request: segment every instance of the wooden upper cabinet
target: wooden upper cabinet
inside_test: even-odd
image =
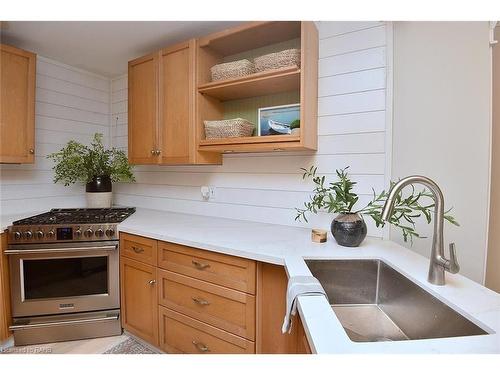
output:
[[[158,119],[158,54],[154,53],[129,62],[128,70],[128,155],[130,163],[135,164],[156,164],[158,158],[156,154],[157,149]]]
[[[0,60],[0,85],[1,89],[0,100],[0,163],[34,163],[35,145],[34,141],[35,125],[35,99],[36,55],[30,52],[6,45],[0,44],[1,55]]]
[[[193,73],[193,60],[194,48],[190,48],[189,42],[161,50],[160,57],[160,138],[161,142],[160,156],[162,164],[187,164],[190,160],[190,145],[192,142],[192,126],[190,126],[194,112],[192,110],[194,103],[192,71]]]
[[[129,131],[129,161],[133,164],[161,164],[165,165],[186,164],[220,164],[222,159],[218,154],[198,152],[197,147],[195,129],[195,115],[196,111],[195,94],[195,40],[190,40],[129,62],[129,119],[128,123]]]

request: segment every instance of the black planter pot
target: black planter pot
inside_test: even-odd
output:
[[[86,184],[86,192],[91,193],[96,193],[111,192],[112,190],[112,182],[110,176],[95,176],[93,180],[90,182]]]
[[[356,247],[360,245],[367,235],[367,227],[362,217],[356,213],[348,213],[346,214],[340,214],[336,217],[334,219],[331,224],[331,232],[337,243],[342,246],[351,247]]]

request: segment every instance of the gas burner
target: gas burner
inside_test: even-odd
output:
[[[109,223],[119,223],[135,212],[135,208],[131,207],[119,207],[117,208],[95,208],[88,209],[84,208],[70,209],[53,209],[48,212],[24,219],[19,220],[14,222],[13,225],[30,225],[63,224],[84,224],[88,223],[92,224]]]

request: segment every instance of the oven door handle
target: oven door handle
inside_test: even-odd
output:
[[[13,331],[27,329],[36,328],[40,328],[56,326],[70,325],[77,324],[81,324],[105,321],[118,320],[119,318],[119,313],[111,316],[82,319],[78,319],[52,322],[38,323],[31,323],[16,325],[12,325],[8,328]]]
[[[26,249],[22,250],[12,249],[7,249],[3,252],[8,255],[19,254],[39,254],[52,253],[73,252],[77,252],[100,251],[113,251],[117,249],[117,245],[110,245],[106,246],[101,246],[91,247],[93,246],[85,247],[58,248],[36,249]]]

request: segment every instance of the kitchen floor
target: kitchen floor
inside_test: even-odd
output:
[[[119,336],[115,336],[91,339],[79,340],[63,342],[40,344],[33,345],[12,347],[6,350],[6,353],[11,354],[101,354],[113,347],[123,342],[129,338],[125,333]]]

